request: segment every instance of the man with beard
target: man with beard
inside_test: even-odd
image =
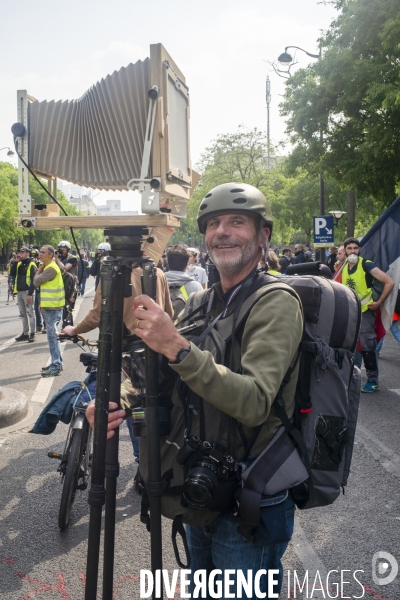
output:
[[[394,281],[371,261],[359,256],[360,248],[358,238],[348,238],[343,242],[347,260],[341,273],[342,278],[341,283],[354,290],[361,302],[361,322],[359,334],[359,339],[367,375],[367,382],[360,391],[370,393],[379,391],[379,373],[376,352],[376,336],[374,328],[375,322],[375,312],[389,295],[394,287]],[[372,295],[372,283],[374,279],[384,284],[383,290],[378,300],[374,301]]]
[[[71,250],[71,246],[69,242],[64,240],[58,243],[57,249],[57,253],[55,255],[55,261],[59,268],[63,271],[68,271],[77,278],[78,272],[78,261],[77,257],[72,254]]]
[[[204,234],[208,253],[220,274],[221,280],[209,289],[192,294],[175,328],[169,316],[145,294],[136,298],[135,331],[153,350],[163,355],[177,379],[172,395],[171,430],[168,436],[161,439],[162,472],[171,474],[166,485],[171,492],[162,496],[162,512],[166,517],[186,523],[186,533],[191,556],[191,572],[233,569],[230,580],[235,588],[239,572],[266,570],[267,574],[261,575],[261,592],[265,593],[271,580],[268,569],[276,569],[278,582],[274,591],[280,591],[283,573],[281,560],[293,531],[294,504],[289,489],[263,499],[260,506],[261,524],[253,530],[253,540],[237,531],[241,521],[235,517],[236,498],[241,488],[237,470],[230,477],[228,487],[218,481],[216,489],[204,503],[197,505],[196,500],[199,487],[195,482],[188,488],[186,459],[178,449],[186,451],[193,436],[218,448],[220,453],[238,461],[247,461],[261,453],[282,424],[271,407],[297,351],[302,335],[302,316],[299,301],[290,287],[257,269],[263,248],[267,253],[273,222],[271,211],[265,196],[253,186],[241,183],[228,183],[213,188],[201,202],[197,219],[200,232]],[[298,372],[296,365],[282,391],[286,414],[291,418],[294,408],[294,394]],[[194,306],[198,306],[194,320],[204,322],[203,340],[188,331],[183,335],[178,331]],[[110,402],[108,437],[121,424],[126,413]],[[146,438],[141,438],[141,471],[145,489],[147,485]],[[212,350],[216,336],[222,336],[226,330],[226,344],[223,356]],[[121,405],[128,410],[135,405],[134,395],[125,390],[122,394]],[[93,423],[94,405],[88,407],[87,418]],[[212,464],[203,474],[212,477]],[[236,330],[237,317],[241,326]]]
[[[301,264],[307,262],[311,262],[312,258],[311,260],[305,253],[303,245],[299,244],[296,244],[294,249],[295,253],[295,264]]]

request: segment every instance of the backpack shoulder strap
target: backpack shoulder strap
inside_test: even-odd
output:
[[[184,285],[182,285],[179,289],[186,303],[187,299],[188,301],[189,296],[187,291]]]
[[[281,290],[286,292],[293,296],[299,303],[300,307],[303,313],[301,301],[297,293],[290,285],[276,281],[276,278],[270,277],[271,281],[267,283],[258,289],[245,300],[242,305],[236,322],[235,330],[237,331],[247,318],[254,305],[262,298],[268,294],[278,290]],[[225,341],[230,341],[232,336],[230,335]]]

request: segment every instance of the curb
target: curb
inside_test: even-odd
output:
[[[26,396],[21,392],[14,389],[2,387],[4,388],[0,388],[0,429],[12,426],[25,418],[28,412],[28,401]]]

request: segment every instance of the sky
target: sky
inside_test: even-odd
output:
[[[39,100],[78,99],[86,90],[107,74],[149,56],[150,43],[162,43],[184,74],[190,90],[191,106],[191,154],[194,167],[207,146],[219,135],[236,132],[239,126],[267,130],[265,89],[266,77],[270,76],[271,88],[270,128],[272,141],[276,143],[285,139],[285,122],[279,115],[279,103],[284,92],[285,80],[275,74],[270,64],[289,45],[299,46],[311,53],[318,53],[318,38],[337,14],[332,5],[310,0],[212,0],[194,1],[162,0],[69,0],[63,3],[52,0],[20,0],[13,2],[2,0],[0,30],[2,49],[0,56],[0,148],[13,145],[11,126],[16,120],[16,91],[23,88]],[[138,209],[132,192],[100,192],[94,201],[101,205],[108,198],[121,198],[124,211]],[[306,66],[311,59],[297,51],[298,67]],[[4,150],[0,154],[0,160],[17,164],[15,158],[8,159]]]

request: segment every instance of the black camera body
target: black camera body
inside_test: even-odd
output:
[[[216,442],[212,443],[200,440],[197,436],[192,435],[185,443],[178,453],[177,458],[178,463],[186,466],[190,469],[183,486],[182,493],[182,504],[197,509],[207,507],[212,503],[215,496],[217,488],[224,482],[230,479],[238,469],[238,464],[236,460],[228,454],[225,447]]]

